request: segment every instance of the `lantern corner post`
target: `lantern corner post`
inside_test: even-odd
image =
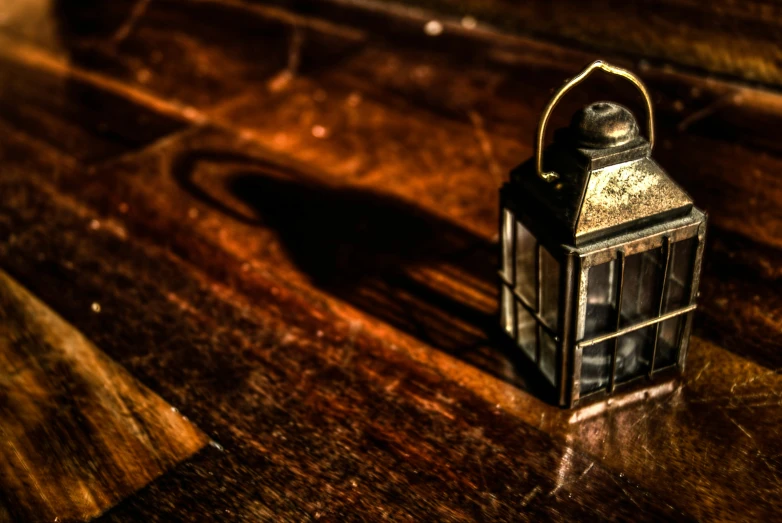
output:
[[[699,294],[699,288],[702,264],[705,249],[706,233],[708,217],[707,212],[699,211],[701,215],[697,231],[697,238],[698,242],[693,267],[689,300],[690,307],[695,305]],[[681,336],[678,364],[680,373],[684,374],[686,367],[686,359],[689,347],[692,332],[694,313],[696,311],[692,310],[686,314],[682,331]]]
[[[574,392],[575,385],[574,381],[576,365],[575,342],[575,328],[576,324],[579,298],[579,289],[581,266],[581,259],[577,251],[571,248],[566,248],[561,271],[561,278],[563,283],[560,287],[559,333],[557,376],[558,402],[561,407],[572,408],[577,400],[577,396]]]

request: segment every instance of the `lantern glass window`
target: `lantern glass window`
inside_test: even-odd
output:
[[[513,277],[512,271],[514,251],[513,246],[514,222],[513,214],[510,210],[506,209],[503,211],[502,224],[502,274],[505,280],[511,281]]]
[[[664,267],[662,248],[660,247],[629,256],[625,259],[621,296],[621,304],[619,328],[630,326],[658,315],[659,306],[662,289],[662,279]]]
[[[697,238],[693,237],[685,240],[673,243],[671,250],[671,267],[666,289],[666,295],[663,307],[663,312],[668,312],[682,307],[688,304],[691,289],[693,268],[697,244]]]
[[[677,363],[682,330],[684,322],[684,316],[678,316],[661,322],[659,334],[657,352],[655,360],[655,371],[667,367]]]
[[[536,266],[537,268],[536,255],[537,243],[534,237],[521,223],[516,223],[516,265],[515,286],[518,293],[527,304],[534,304],[536,299]]]
[[[580,384],[580,394],[585,395],[653,372],[674,365],[678,362],[686,316],[681,314],[662,320],[663,315],[676,312],[689,305],[698,243],[697,235],[683,240],[671,243],[666,237],[660,245],[626,256],[620,249],[612,260],[586,268],[586,296],[579,335],[582,345]]]
[[[540,281],[539,299],[540,307],[540,314],[544,323],[553,331],[557,331],[560,266],[556,259],[551,255],[547,249],[539,247]]]
[[[683,307],[689,304],[697,244],[697,238],[693,237],[685,240],[673,243],[671,249],[671,259],[662,312],[667,313]],[[682,315],[661,322],[658,335],[658,343],[655,361],[655,370],[667,367],[677,363],[679,349],[684,321]]]
[[[556,356],[557,344],[553,337],[547,332],[543,331],[540,333],[541,339],[541,347],[539,367],[541,371],[548,381],[553,384],[555,381]]]
[[[527,309],[519,304],[517,313],[518,317],[518,323],[517,344],[534,362],[536,355],[537,342],[536,338],[537,334],[537,322]]]
[[[654,348],[654,342],[656,335],[656,330],[655,326],[650,326],[635,330],[620,336],[616,339],[617,347],[615,367],[615,382],[623,382],[648,373],[652,355]]]
[[[640,238],[634,242],[581,253],[582,272],[573,276],[582,287],[573,295],[561,296],[562,287],[570,274],[563,266],[564,252],[551,250],[522,223],[511,209],[502,209],[501,324],[520,351],[535,365],[546,380],[555,387],[562,387],[558,380],[564,377],[559,368],[563,360],[562,329],[561,300],[580,295],[582,300],[577,311],[573,341],[579,348],[576,399],[599,392],[612,392],[616,386],[679,364],[682,347],[685,343],[689,316],[684,309],[691,306],[693,280],[700,247],[696,228],[682,240],[666,235],[658,236],[656,240]]]
[[[609,381],[611,360],[614,344],[613,340],[609,340],[586,346],[583,350],[581,372],[580,391],[583,395],[606,387]]]
[[[617,303],[617,287],[619,280],[617,273],[618,265],[614,259],[609,262],[597,265],[587,269],[588,273],[586,315],[583,337],[588,338],[615,330]]]
[[[501,318],[502,326],[508,334],[513,335],[514,331],[514,299],[510,287],[503,285],[501,291]]]
[[[504,330],[513,337],[524,354],[537,364],[541,372],[552,385],[555,381],[557,356],[557,337],[561,271],[557,260],[508,209],[504,209],[502,223],[502,261],[501,320]]]

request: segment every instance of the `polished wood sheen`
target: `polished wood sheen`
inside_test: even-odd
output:
[[[498,190],[511,168],[530,157],[537,118],[553,90],[597,55],[511,34],[449,26],[436,36],[417,13],[344,3],[297,2],[273,4],[235,0],[14,1],[0,29],[0,267],[101,351],[216,442],[174,467],[145,468],[108,502],[102,521],[500,520],[772,520],[781,511],[782,332],[782,95],[654,64],[639,70],[619,56],[599,56],[640,73],[654,99],[658,122],[655,158],[709,215],[710,225],[693,336],[684,379],[575,411],[561,410],[540,394],[516,349],[503,344],[496,318]],[[552,116],[552,128],[566,124],[575,109],[602,98],[623,103],[640,115],[643,107],[632,87],[598,75],[565,98]],[[75,474],[45,474],[40,462],[28,473],[76,504],[79,478],[92,470],[82,460]],[[46,500],[29,488],[14,506],[13,519],[35,521],[48,512]],[[50,402],[75,436],[89,427],[66,395]],[[96,445],[90,450],[123,471],[138,464],[124,453]],[[47,445],[43,429],[16,438],[37,454]],[[94,476],[96,492],[113,491],[113,476]],[[16,309],[17,324],[51,335]],[[33,393],[14,381],[8,393],[25,400]],[[83,374],[100,380],[99,369],[88,365]],[[72,512],[61,517],[86,520],[92,515]],[[3,296],[15,294],[16,284],[4,283]],[[2,478],[4,504],[13,493]]]

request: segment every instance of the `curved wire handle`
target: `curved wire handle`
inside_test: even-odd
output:
[[[536,171],[538,176],[549,182],[559,177],[555,172],[543,172],[542,165],[543,145],[546,127],[550,116],[555,106],[566,93],[585,79],[596,69],[601,69],[606,72],[625,78],[634,84],[644,96],[647,108],[648,118],[648,140],[651,148],[654,144],[654,121],[651,97],[646,88],[639,78],[629,71],[606,63],[598,59],[589,65],[580,73],[565,83],[554,95],[545,108],[538,124],[535,153],[536,157]]]

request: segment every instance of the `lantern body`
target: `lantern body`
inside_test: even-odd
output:
[[[628,126],[616,144],[592,140],[579,124],[577,115],[570,129],[561,131],[543,155],[543,167],[557,176],[546,179],[538,174],[533,158],[512,171],[510,181],[501,188],[500,236],[501,240],[500,295],[500,322],[502,330],[511,338],[530,366],[535,366],[561,406],[572,407],[678,375],[684,369],[703,252],[706,216],[651,158],[651,144]],[[626,109],[610,104],[625,120],[630,113]],[[611,131],[611,124],[591,122],[600,134],[601,125]],[[596,103],[583,111],[594,110]]]

